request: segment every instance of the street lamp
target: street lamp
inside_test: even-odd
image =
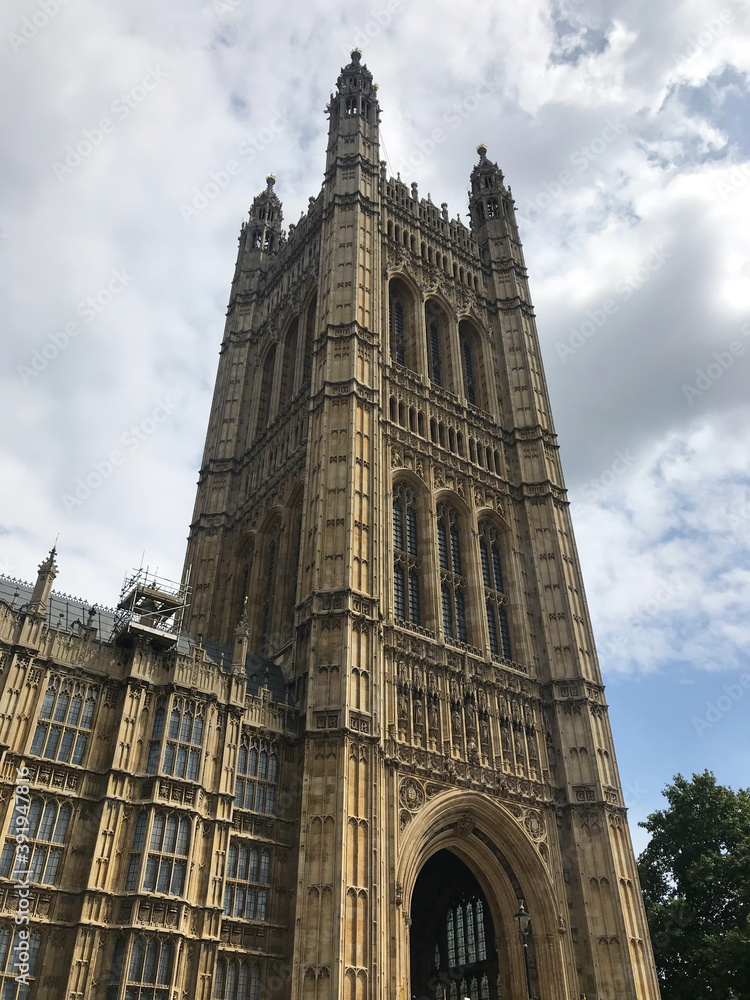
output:
[[[526,980],[527,990],[527,1000],[533,1000],[532,994],[528,952],[528,938],[530,934],[530,925],[531,919],[529,913],[525,910],[524,899],[519,899],[519,911],[514,915],[514,919],[518,921],[519,933],[521,939],[523,950]]]

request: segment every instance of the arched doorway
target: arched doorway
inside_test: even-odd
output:
[[[479,883],[469,868],[450,850],[442,849],[430,857],[419,873],[412,898],[410,940],[411,997],[416,1000],[499,1000],[499,967],[495,934],[489,905]]]

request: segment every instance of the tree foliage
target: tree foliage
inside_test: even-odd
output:
[[[641,825],[651,834],[651,840],[639,858],[638,867],[663,1000],[750,1000],[750,791],[741,789],[737,792],[717,784],[713,773],[706,771],[689,781],[679,773],[664,792],[670,808],[650,814]]]

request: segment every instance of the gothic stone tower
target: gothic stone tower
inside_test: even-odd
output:
[[[227,643],[246,603],[250,649],[280,664],[303,719],[298,861],[289,946],[292,1000],[407,1000],[412,997],[483,1000],[536,997],[546,1000],[652,1000],[658,991],[605,701],[571,524],[510,188],[482,145],[471,177],[469,229],[387,172],[379,157],[378,89],[355,49],[330,99],[325,179],[305,216],[285,234],[272,176],[243,225],[186,563],[194,590],[190,629]],[[522,900],[532,920],[524,939],[514,919]]]

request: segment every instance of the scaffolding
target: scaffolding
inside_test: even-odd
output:
[[[128,636],[148,639],[161,648],[168,648],[176,643],[182,630],[184,614],[187,608],[190,589],[187,582],[177,583],[162,577],[146,568],[141,567],[125,578],[115,616],[114,633],[121,642]]]

